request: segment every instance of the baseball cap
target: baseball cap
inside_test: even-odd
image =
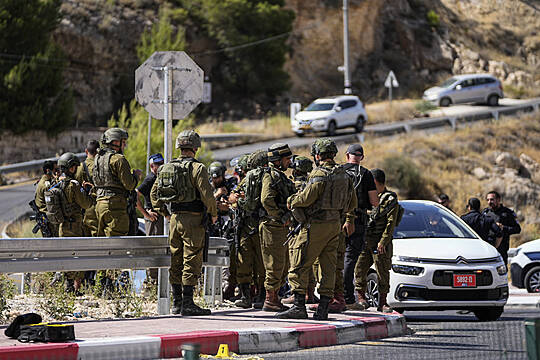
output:
[[[351,144],[347,149],[346,153],[349,154],[359,154],[363,155],[364,154],[363,147],[359,144]]]
[[[152,155],[149,157],[149,162],[150,164],[157,163],[163,163],[164,161],[164,159],[161,153],[157,153]]]

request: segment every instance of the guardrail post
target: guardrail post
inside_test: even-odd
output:
[[[457,118],[453,117],[454,118],[448,118],[448,120],[451,126],[454,131],[457,129]]]
[[[533,109],[534,112],[538,112],[539,110],[540,103],[534,103],[533,105],[532,103]]]
[[[159,268],[158,271],[158,315],[168,315],[170,312],[170,306],[169,283],[169,268]]]
[[[405,124],[404,123],[403,128],[406,133],[410,133],[412,129],[410,125],[409,124]]]
[[[499,112],[497,111],[492,111],[491,113],[494,119],[497,121],[499,120]]]

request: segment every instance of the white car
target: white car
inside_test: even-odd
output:
[[[430,201],[400,201],[405,210],[401,221],[394,231],[392,268],[390,272],[390,292],[388,296],[389,305],[399,312],[407,310],[471,310],[480,321],[497,320],[502,313],[509,294],[507,274],[507,270],[502,258],[494,247],[484,241],[454,213],[442,206]],[[373,306],[378,300],[378,290],[376,273],[373,269],[368,276],[367,297]]]
[[[291,122],[291,126],[294,133],[298,136],[302,136],[306,133],[313,132],[325,132],[330,136],[335,135],[336,129],[351,127],[355,128],[355,132],[362,132],[367,121],[368,117],[363,104],[357,96],[349,95],[342,95],[323,98],[318,99],[313,102],[305,109],[297,113],[295,117]]]
[[[531,241],[524,244],[515,249],[514,254],[510,262],[510,268],[512,281],[512,285],[519,288],[526,288],[529,293],[540,293],[540,239],[537,240]]]

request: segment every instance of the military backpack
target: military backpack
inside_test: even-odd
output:
[[[191,181],[192,163],[198,161],[192,158],[183,158],[174,160],[159,167],[157,179],[157,194],[158,200],[166,203],[170,202],[175,203],[182,203],[195,201],[197,198],[197,193]]]
[[[67,182],[62,180],[44,192],[46,207],[46,214],[49,221],[54,224],[58,224],[70,221],[78,207],[75,203],[69,203],[64,192]]]
[[[342,166],[336,166],[332,169],[321,167],[317,170],[322,170],[325,174],[325,176],[318,176],[310,178],[309,183],[313,183],[321,181],[325,182],[325,187],[321,197],[317,201],[315,205],[315,210],[332,210],[342,212],[350,200],[353,189],[353,184],[351,179]]]
[[[259,167],[248,172],[245,179],[245,196],[241,203],[242,208],[247,214],[254,215],[258,215],[260,209],[262,209],[261,197],[262,187],[262,181],[265,173],[269,171],[269,168],[265,167]]]

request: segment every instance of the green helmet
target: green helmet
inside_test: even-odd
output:
[[[250,170],[255,169],[259,167],[264,166],[268,163],[268,156],[266,151],[261,149],[254,152],[250,155],[249,156],[247,161],[248,167]]]
[[[113,141],[118,140],[116,141],[120,141],[124,139],[128,140],[128,132],[123,129],[119,128],[111,128],[107,130],[106,130],[102,136],[101,141],[104,144],[109,144]]]
[[[245,174],[248,170],[248,166],[247,161],[250,155],[246,154],[234,158],[230,160],[230,163],[229,163],[232,168],[234,168],[235,172],[239,174]]]
[[[201,147],[201,140],[199,135],[193,130],[185,130],[180,132],[176,139],[176,149],[193,149]]]
[[[312,144],[311,155],[314,156],[318,154],[318,155],[325,154],[331,155],[331,157],[333,157],[337,154],[338,150],[336,145],[334,141],[328,138],[319,138]]]
[[[226,171],[226,167],[220,162],[216,161],[216,162],[211,163],[209,167],[209,174],[212,176],[210,177],[216,178],[222,176],[224,176]]]
[[[292,156],[292,153],[288,145],[283,143],[278,143],[271,145],[268,150],[268,161],[273,162],[289,156]]]
[[[62,154],[58,160],[58,166],[59,166],[64,169],[68,169],[75,165],[76,166],[80,165],[80,161],[75,154],[71,152],[67,152],[67,153]]]
[[[306,157],[302,156],[294,156],[291,163],[291,168],[301,173],[307,174],[311,172],[313,169],[313,161],[310,159]]]

